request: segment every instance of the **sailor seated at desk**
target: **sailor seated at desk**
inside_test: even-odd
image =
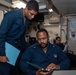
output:
[[[48,33],[45,29],[41,29],[36,33],[37,43],[36,43],[33,45],[27,48],[23,54],[20,61],[20,68],[24,74],[25,75],[50,75],[53,70],[55,69],[59,70],[60,68],[60,70],[69,69],[70,63],[70,62],[65,53],[63,52],[62,52],[61,48],[57,46],[50,43],[49,42],[49,37]],[[43,69],[37,69],[33,67],[26,63],[27,61],[37,65],[43,68]],[[44,69],[45,69],[49,72],[44,72],[43,70]]]

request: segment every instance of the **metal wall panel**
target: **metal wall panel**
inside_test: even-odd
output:
[[[68,44],[71,50],[73,50],[76,55],[76,16],[70,16],[68,20]]]

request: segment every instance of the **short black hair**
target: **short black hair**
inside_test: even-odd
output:
[[[37,1],[33,0],[32,0],[28,2],[26,6],[29,10],[32,10],[39,11],[39,5]]]
[[[58,36],[57,35],[56,40],[59,39],[61,40],[62,39]]]
[[[37,37],[38,35],[38,33],[40,32],[44,32],[48,35],[47,36],[49,35],[47,30],[45,29],[39,29],[36,34]]]

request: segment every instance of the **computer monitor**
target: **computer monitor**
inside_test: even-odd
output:
[[[44,22],[44,13],[38,13],[34,18],[32,21],[33,22]]]

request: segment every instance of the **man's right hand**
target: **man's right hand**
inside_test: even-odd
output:
[[[49,70],[59,70],[60,68],[61,67],[53,63],[52,63],[48,65],[46,69]]]
[[[45,72],[41,69],[40,68],[37,72],[36,70],[36,75],[49,75],[53,72],[51,71],[49,71]]]
[[[0,56],[0,62],[3,62],[4,63],[8,61],[8,58],[5,56]]]

